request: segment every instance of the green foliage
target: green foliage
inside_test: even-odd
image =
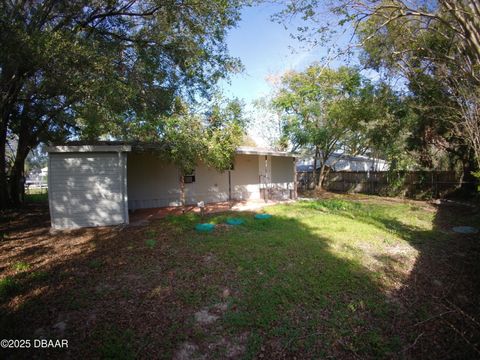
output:
[[[477,186],[477,191],[480,192],[480,169],[479,171],[473,172],[472,171],[472,175],[476,178],[478,183]]]
[[[393,197],[401,195],[405,190],[405,183],[407,172],[403,173],[403,174],[397,171],[394,171],[390,170],[387,176],[388,176],[388,185],[386,191],[384,195],[388,196]]]
[[[279,113],[282,118],[284,134],[294,146],[317,150],[320,163],[324,163],[333,152],[342,152],[352,155],[364,154],[368,151],[378,158],[386,158],[392,160],[400,158],[404,153],[398,151],[405,142],[405,123],[408,119],[405,106],[386,83],[373,84],[360,74],[359,69],[342,67],[336,70],[313,64],[302,73],[288,72],[282,79],[280,90],[275,95],[271,104]]]
[[[235,150],[243,141],[245,134],[245,127],[247,122],[243,115],[243,105],[236,100],[224,102],[218,101],[213,103],[206,114],[201,115],[189,114],[167,118],[163,120],[161,140],[166,146],[168,159],[175,163],[185,173],[192,172],[200,161],[221,171],[229,169],[233,160]]]
[[[189,12],[183,10],[181,5],[163,1],[143,1],[126,4],[120,1],[112,1],[107,4],[96,3],[86,4],[76,1],[58,1],[51,5],[41,2],[31,5],[16,3],[1,5],[5,36],[1,38],[2,48],[6,50],[0,59],[3,70],[14,71],[23,68],[27,71],[27,77],[18,80],[30,86],[36,101],[28,104],[37,106],[41,91],[48,95],[67,97],[67,103],[58,103],[60,113],[73,113],[78,120],[84,138],[91,139],[108,132],[111,122],[155,118],[158,114],[171,112],[176,97],[209,93],[216,82],[227,74],[240,68],[238,60],[229,57],[224,44],[226,30],[235,25],[239,18],[239,1],[220,1],[196,2],[189,5]],[[38,105],[38,110],[48,111],[47,107],[55,104],[43,102]],[[65,21],[57,22],[57,17],[65,17]]]
[[[342,67],[337,70],[322,67],[318,64],[313,64],[302,73],[292,72],[286,73],[282,78],[280,90],[275,95],[271,104],[273,108],[277,110],[283,119],[283,130],[294,146],[317,146],[324,154],[325,158],[346,143],[347,135],[357,121],[351,119],[352,109],[359,99],[362,82],[367,80],[362,79],[357,69]]]
[[[172,117],[165,120],[164,135],[164,140],[168,145],[168,157],[176,164],[177,164],[183,173],[189,173],[195,169],[198,159],[203,157],[205,149],[203,134],[203,127],[199,118],[193,117]]]
[[[0,38],[0,87],[1,95],[0,149],[5,149],[7,133],[18,140],[16,155],[17,162],[12,171],[10,196],[14,202],[24,163],[29,151],[41,142],[62,142],[72,137],[91,141],[103,138],[128,139],[133,125],[160,124],[159,118],[179,113],[178,98],[190,103],[213,94],[217,81],[242,68],[239,60],[229,57],[225,43],[226,31],[234,26],[239,19],[242,0],[225,0],[175,2],[160,0],[89,2],[77,0],[18,2],[1,2],[0,7],[0,20],[2,27]],[[0,167],[1,206],[5,206],[6,188],[5,167]]]
[[[441,169],[454,169],[456,162],[462,166],[465,173],[469,173],[471,168],[477,169],[480,165],[480,110],[480,44],[480,21],[475,0],[456,1],[452,0],[424,1],[387,0],[354,2],[347,0],[337,0],[325,2],[316,0],[287,1],[287,5],[274,17],[281,22],[291,21],[292,15],[298,15],[304,22],[297,29],[296,36],[299,40],[329,46],[330,52],[347,58],[355,54],[351,49],[351,45],[361,45],[363,52],[359,55],[362,65],[379,73],[380,77],[404,90],[403,101],[408,120],[397,144],[386,151],[390,158],[397,163],[405,160],[396,158],[393,153],[406,153],[423,167]],[[351,33],[351,44],[342,49],[334,42],[339,32]],[[388,142],[398,125],[387,118],[382,127],[386,132]],[[333,16],[324,16],[329,12]]]

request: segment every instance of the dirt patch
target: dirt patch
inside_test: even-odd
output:
[[[205,356],[198,354],[199,348],[197,345],[187,342],[186,342],[181,345],[180,349],[176,352],[175,353],[173,357],[174,360],[198,360],[205,359]]]
[[[213,323],[218,320],[219,316],[212,314],[207,310],[209,309],[203,309],[195,313],[195,320],[197,324],[204,325],[209,325]]]
[[[65,231],[51,231],[48,215],[48,208],[44,206],[31,206],[20,211],[3,214],[0,230],[4,235],[0,243],[0,326],[3,335],[12,338],[45,338],[62,335],[70,340],[68,353],[81,358],[96,358],[110,354],[115,357],[116,352],[129,354],[129,349],[136,349],[136,358],[148,358],[147,354],[156,353],[162,348],[162,358],[171,359],[177,348],[192,331],[191,320],[192,316],[210,295],[204,291],[205,283],[212,288],[218,286],[213,304],[222,301],[223,282],[230,272],[227,266],[213,255],[193,253],[188,239],[180,236],[177,228],[159,220],[151,219],[148,226],[88,228]],[[67,353],[46,349],[43,355],[50,358],[64,358]],[[213,317],[219,318],[224,311],[213,306],[207,322]],[[21,353],[11,353],[16,358],[31,358],[34,353],[26,351]],[[192,350],[187,346],[183,352],[186,357]],[[146,245],[146,239],[155,240]]]

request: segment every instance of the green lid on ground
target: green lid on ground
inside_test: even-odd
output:
[[[195,229],[199,232],[209,232],[213,230],[214,230],[215,226],[214,224],[204,223],[200,224],[197,224],[195,227]]]
[[[253,217],[255,217],[255,219],[269,219],[273,216],[270,214],[257,214]]]
[[[226,221],[227,224],[232,225],[240,225],[244,223],[245,221],[244,219],[240,218],[228,218]]]

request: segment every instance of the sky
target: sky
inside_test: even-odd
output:
[[[260,136],[257,128],[259,117],[265,116],[253,105],[253,101],[269,94],[272,88],[268,78],[277,77],[289,70],[301,71],[314,61],[320,61],[322,57],[328,55],[328,49],[320,47],[308,48],[290,36],[291,31],[301,23],[290,23],[287,30],[283,25],[270,21],[271,16],[280,10],[279,5],[265,3],[252,7],[242,9],[242,19],[236,28],[230,30],[227,37],[227,43],[230,55],[239,58],[242,62],[245,68],[243,72],[232,76],[229,83],[225,82],[221,83],[221,87],[225,95],[230,98],[238,98],[244,101],[247,113],[256,120],[249,130],[249,134],[261,146],[267,145],[264,138]]]
[[[276,4],[265,4],[246,8],[242,11],[242,19],[237,27],[228,32],[227,44],[231,55],[240,59],[245,67],[245,71],[232,77],[231,84],[223,84],[223,88],[226,94],[243,99],[248,102],[269,93],[270,88],[267,80],[268,76],[281,74],[290,69],[298,69],[313,61],[318,50],[306,51],[296,51],[292,53],[291,46],[298,48],[300,44],[290,38],[290,32],[282,25],[272,22],[270,18],[279,8]]]

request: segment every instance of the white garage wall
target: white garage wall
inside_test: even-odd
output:
[[[126,186],[126,153],[91,153],[49,153],[49,200],[52,228],[70,228],[92,226],[98,226],[128,223],[128,216]]]

